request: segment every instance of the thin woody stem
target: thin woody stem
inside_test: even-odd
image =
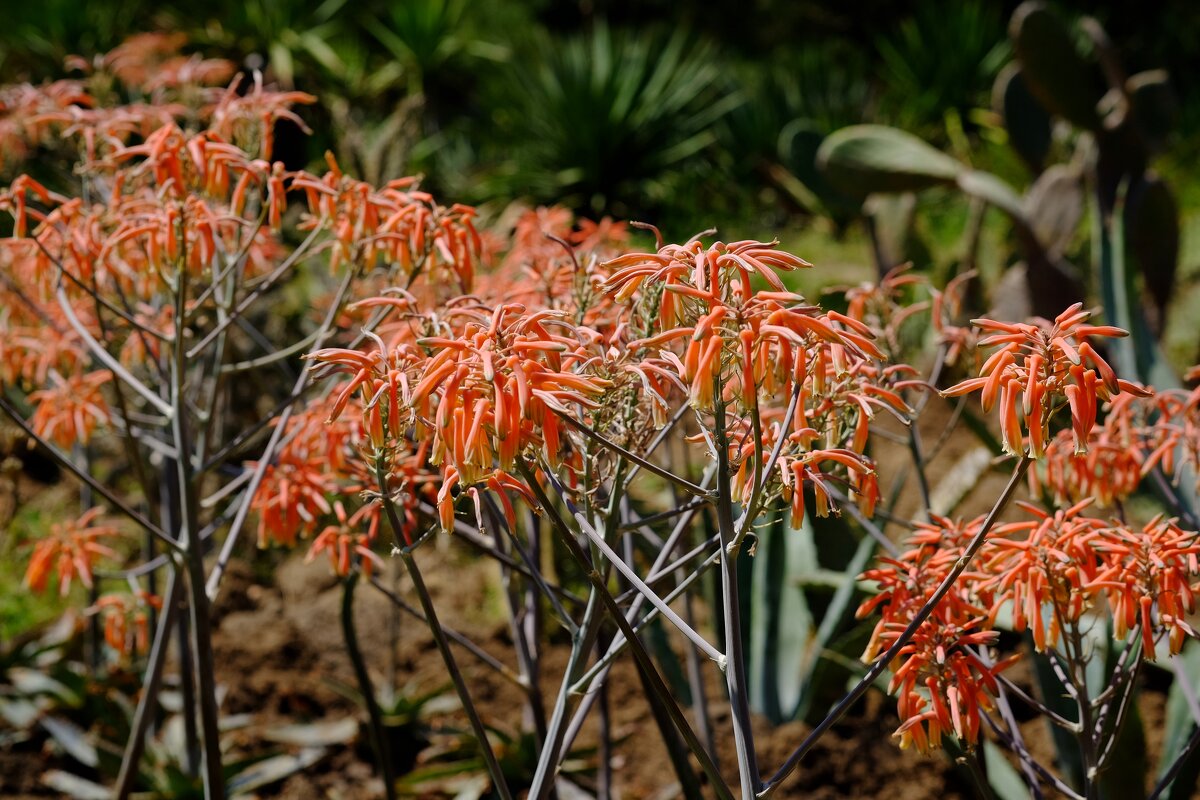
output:
[[[684,739],[689,749],[698,760],[718,796],[724,800],[732,800],[732,795],[708,753],[691,728],[670,691],[660,676],[644,646],[638,638],[596,569],[551,501],[527,464],[522,460],[517,461],[518,468],[542,509],[560,534],[560,538],[580,566],[587,571],[586,577],[618,628],[629,642],[635,657],[642,666],[650,688],[661,699],[674,724]]]
[[[80,337],[94,356],[158,411],[169,419],[173,413],[172,406],[147,387],[135,377],[96,340],[77,317],[60,282],[55,294],[63,312],[71,326]]]
[[[577,420],[565,411],[551,407],[556,414],[574,428],[604,447],[611,450],[632,463],[676,485],[694,496],[708,499],[712,497],[710,492],[665,469],[654,464],[608,439]]]
[[[174,550],[179,550],[179,544],[145,516],[128,505],[88,473],[81,470],[75,465],[69,456],[35,433],[19,412],[0,393],[0,409],[21,429],[24,434],[46,449],[57,463],[79,479],[125,516]]]
[[[297,379],[290,396],[291,401],[285,407],[276,423],[270,439],[255,467],[254,473],[247,487],[213,569],[206,584],[206,593],[211,600],[216,598],[220,582],[249,513],[254,496],[281,443],[294,408],[294,401],[302,395],[310,379],[311,370],[303,370]],[[349,294],[355,272],[353,268],[349,268],[340,286],[334,302],[321,325],[317,346],[331,334],[335,320]]]
[[[751,799],[759,790],[761,782],[750,719],[749,694],[745,670],[741,624],[740,589],[737,577],[737,564],[741,540],[749,529],[757,512],[752,501],[741,526],[735,526],[733,515],[732,480],[729,462],[729,444],[725,425],[726,406],[718,400],[714,413],[713,431],[717,461],[717,519],[721,542],[721,593],[727,661],[724,668],[729,696],[742,797]],[[722,381],[719,373],[714,376],[714,398],[722,397]]]
[[[703,653],[723,668],[727,657],[683,621],[670,606],[639,578],[629,565],[613,550],[584,518],[579,512],[575,511],[573,515],[580,529],[600,552],[608,559],[633,587],[653,605],[688,639]]]
[[[146,734],[154,717],[172,630],[175,626],[175,622],[182,596],[183,577],[177,569],[171,569],[164,599],[165,603],[159,616],[143,681],[143,687],[134,715],[113,794],[115,800],[126,800],[132,792],[138,775],[138,765],[144,750]]]
[[[462,647],[481,662],[494,670],[502,677],[524,691],[529,689],[524,681],[511,669],[476,645],[470,639],[453,629],[443,626],[443,630],[449,640]],[[395,592],[383,585],[377,577],[371,575],[369,582],[376,589],[395,606],[419,621],[427,624],[427,620],[423,613],[398,596]]]
[[[421,605],[427,624],[467,716],[495,789],[502,800],[512,800],[512,796],[483,724],[438,618],[432,600],[410,547],[404,545],[403,527],[387,484],[387,468],[382,457],[376,457],[375,462],[375,475],[387,519],[392,531],[399,555],[403,561]]]
[[[769,797],[790,775],[823,734],[829,730],[869,688],[914,636],[937,605],[950,590],[983,545],[987,535],[1015,493],[1033,459],[1022,456],[1016,465],[1008,483],[988,514],[979,530],[943,581],[888,650],[877,658],[859,683],[841,700],[803,741],[758,794],[759,799]]]
[[[363,701],[368,714],[368,731],[371,746],[377,761],[377,766],[384,783],[384,792],[386,800],[396,800],[395,779],[382,715],[362,652],[359,646],[353,611],[354,594],[359,578],[358,572],[353,572],[343,580],[343,599],[340,616],[347,653],[352,665]]]

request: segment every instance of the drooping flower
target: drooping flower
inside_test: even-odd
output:
[[[331,567],[335,574],[342,577],[349,575],[353,566],[353,556],[358,555],[364,573],[369,578],[374,568],[384,569],[384,562],[370,547],[378,532],[382,505],[377,501],[365,504],[352,514],[348,515],[341,500],[334,502],[333,510],[336,522],[325,527],[314,539],[305,560],[310,563],[321,552],[327,552]]]
[[[105,642],[122,660],[136,654],[144,654],[149,651],[151,638],[150,625],[150,609],[161,610],[163,601],[159,596],[140,590],[135,593],[111,593],[101,596],[88,612],[102,614]]]
[[[901,725],[896,732],[902,748],[912,746],[923,753],[940,746],[944,735],[952,734],[969,747],[978,742],[983,712],[991,708],[998,691],[996,675],[1012,663],[1008,660],[992,664],[984,651],[999,638],[994,626],[995,600],[987,586],[978,591],[968,575],[937,603],[890,665],[893,676],[888,690],[897,695]],[[983,516],[964,523],[935,516],[930,523],[920,523],[908,543],[910,548],[895,558],[881,558],[878,566],[862,574],[861,579],[876,582],[879,592],[858,608],[859,619],[877,611],[880,616],[862,658],[866,663],[875,659],[893,645],[950,572],[969,541],[975,537],[983,524]]]
[[[37,435],[67,450],[76,445],[86,445],[91,439],[97,427],[110,421],[110,412],[101,388],[113,379],[110,370],[98,370],[93,372],[73,375],[64,379],[55,374],[53,387],[31,393],[28,400],[36,406],[30,424]]]
[[[73,521],[53,524],[48,535],[36,543],[24,577],[24,585],[36,593],[45,591],[51,572],[57,571],[60,594],[64,596],[69,592],[71,581],[77,577],[88,589],[93,586],[94,565],[97,559],[104,557],[115,558],[117,553],[100,541],[119,535],[117,527],[98,521],[104,511],[98,507],[89,510]]]
[[[997,347],[982,367],[979,377],[965,380],[941,393],[945,396],[956,396],[979,391],[985,413],[998,405],[1003,445],[1006,452],[1041,457],[1048,443],[1048,421],[1061,404],[1069,405],[1076,452],[1085,453],[1090,432],[1096,423],[1099,403],[1124,392],[1139,396],[1149,396],[1147,389],[1119,378],[1090,342],[1091,338],[1118,337],[1128,334],[1117,327],[1085,324],[1090,315],[1078,302],[1050,322],[1039,319],[1031,323],[1010,323],[984,319],[973,320],[974,326],[991,334],[979,342],[980,347]]]

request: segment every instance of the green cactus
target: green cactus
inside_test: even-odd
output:
[[[965,168],[956,160],[941,152],[916,136],[894,128],[878,125],[855,125],[837,131],[825,139],[817,153],[817,166],[834,187],[853,197],[864,197],[872,193],[903,193],[953,183]]]
[[[993,109],[1001,118],[1007,131],[1010,146],[1034,172],[1041,170],[1049,153],[1052,134],[1051,119],[1045,110],[1032,95],[1021,72],[1020,65],[1014,62],[1006,66],[997,77],[993,89],[992,101]]]

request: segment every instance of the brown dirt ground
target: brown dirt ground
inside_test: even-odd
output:
[[[356,713],[354,706],[328,687],[327,678],[350,683],[353,674],[344,652],[339,621],[341,591],[325,565],[291,557],[278,568],[275,588],[255,587],[244,564],[234,571],[218,605],[219,621],[216,644],[219,681],[230,688],[223,706],[224,713],[253,713],[260,719],[281,721]],[[925,756],[899,750],[890,735],[898,723],[889,703],[876,693],[827,734],[778,796],[815,799],[886,797],[907,800],[968,798],[970,792],[943,755]],[[644,701],[632,663],[627,658],[619,662],[610,680],[614,734],[619,740],[612,758],[614,780],[622,798],[667,797],[674,777],[655,724]],[[468,635],[501,660],[511,659],[506,621],[488,605],[498,588],[493,566],[448,550],[436,557],[424,556],[426,580],[439,606],[444,624]],[[358,756],[347,749],[269,792],[277,797],[352,800],[379,796],[378,786]],[[460,663],[486,722],[515,732],[520,724],[521,696],[513,686],[465,652],[458,651]],[[448,683],[446,674],[429,633],[419,621],[405,617],[396,650],[399,682],[427,690]],[[356,595],[356,620],[364,653],[377,680],[388,672],[390,601],[365,586]],[[763,769],[775,769],[802,739],[807,727],[797,722],[774,728],[763,720],[755,720],[756,738]],[[547,706],[552,704],[558,676],[564,668],[568,646],[562,642],[545,654],[543,690]],[[734,768],[732,737],[727,714],[714,715],[719,756],[726,773]],[[721,691],[715,667],[710,672],[709,698]],[[588,725],[579,744],[585,746],[595,743]]]

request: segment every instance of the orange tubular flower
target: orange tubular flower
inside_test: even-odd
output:
[[[109,421],[110,417],[107,403],[100,388],[113,378],[109,370],[101,370],[89,373],[74,375],[66,379],[55,377],[56,386],[31,393],[28,398],[36,407],[30,424],[34,431],[41,437],[65,449],[69,449],[76,444],[87,444],[98,426]]]
[[[1196,610],[1196,594],[1200,587],[1195,581],[1200,572],[1200,544],[1195,533],[1183,531],[1174,519],[1164,519],[1160,514],[1136,532],[1117,525],[1109,528],[1095,546],[1103,564],[1091,586],[1105,591],[1114,620],[1114,635],[1124,638],[1129,630],[1140,627],[1144,658],[1155,660],[1155,640],[1159,632],[1167,632],[1170,654],[1180,653],[1186,636],[1196,637],[1197,633],[1184,618]]]
[[[375,502],[362,506],[352,515],[348,516],[341,501],[336,501],[333,509],[337,522],[326,527],[315,538],[304,561],[310,562],[322,552],[328,552],[331,567],[335,575],[344,577],[350,574],[353,564],[353,553],[360,557],[363,573],[369,578],[374,568],[384,569],[383,560],[369,548],[378,531],[381,513],[381,503]],[[364,523],[368,526],[366,531],[358,530]]]
[[[93,586],[93,565],[99,557],[116,557],[116,552],[97,540],[118,536],[118,528],[109,524],[101,524],[97,521],[103,511],[99,508],[92,508],[70,523],[52,524],[49,536],[37,542],[24,577],[24,585],[37,594],[45,590],[51,571],[57,570],[60,594],[64,596],[68,593],[72,580],[77,576],[88,589]]]
[[[672,385],[684,388],[692,406],[703,412],[725,412],[735,493],[746,503],[757,492],[756,469],[765,468],[769,453],[779,443],[778,471],[766,476],[769,491],[782,493],[792,504],[794,518],[804,515],[804,483],[813,486],[819,516],[831,512],[832,481],[844,484],[869,514],[879,493],[872,464],[864,455],[871,421],[881,407],[907,424],[910,410],[899,392],[912,386],[907,367],[885,367],[871,328],[860,319],[807,304],[803,297],[787,290],[776,272],[808,267],[804,260],[776,249],[773,242],[702,243],[696,238],[684,245],[662,245],[657,252],[627,254],[605,265],[613,272],[604,285],[616,302],[633,304],[634,314],[654,315],[646,337],[628,342],[628,351],[643,360],[627,368],[642,379],[656,421],[665,420]],[[657,302],[657,309],[641,311],[649,302]],[[784,410],[793,405],[790,419]]]
[[[999,690],[995,676],[1012,662],[988,663],[978,650],[995,643],[998,633],[992,629],[993,601],[991,591],[974,592],[967,588],[955,588],[941,600],[891,665],[893,677],[888,690],[896,694],[902,723],[895,733],[903,749],[912,746],[924,753],[939,746],[944,735],[951,734],[970,747],[978,742],[982,711],[990,709]],[[948,574],[967,543],[983,524],[982,516],[964,524],[936,516],[931,523],[920,524],[909,541],[910,549],[894,559],[881,558],[880,566],[863,574],[860,579],[877,582],[880,591],[861,605],[856,616],[862,618],[878,610],[881,615],[862,658],[868,663],[891,646]]]
[[[151,608],[161,610],[162,602],[161,597],[140,590],[135,594],[107,594],[99,598],[89,612],[103,614],[105,643],[123,660],[134,654],[143,654],[149,651],[151,635],[149,628],[149,612]]]
[[[942,392],[943,396],[956,396],[980,391],[984,412],[999,406],[1003,445],[1006,452],[1041,457],[1045,452],[1049,419],[1064,401],[1070,408],[1076,453],[1085,453],[1090,432],[1095,425],[1099,403],[1125,392],[1137,396],[1150,396],[1149,390],[1119,378],[1089,342],[1091,337],[1120,337],[1128,334],[1119,328],[1085,324],[1090,315],[1078,302],[1050,322],[1036,319],[1033,323],[1007,323],[984,319],[972,320],[976,327],[991,334],[978,342],[981,347],[998,346],[981,368],[980,377],[966,380]],[[1028,435],[1028,445],[1022,433],[1023,427]]]
[[[1012,601],[1014,629],[1020,632],[1031,626],[1035,648],[1040,651],[1056,646],[1063,624],[1076,624],[1098,590],[1095,584],[1099,571],[1099,565],[1092,547],[1093,540],[1100,536],[1106,527],[1103,521],[1083,516],[1082,512],[1092,503],[1090,499],[1050,515],[1026,504],[1020,504],[1038,519],[998,526],[987,553],[983,554],[982,569],[988,576],[982,583],[993,588],[999,597]],[[1047,628],[1043,607],[1053,608]],[[1010,534],[1021,534],[1011,539]]]

